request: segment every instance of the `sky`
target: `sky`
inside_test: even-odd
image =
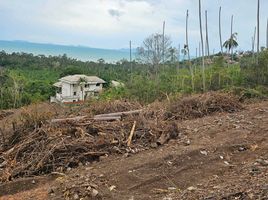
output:
[[[185,22],[186,10],[189,9],[189,47],[193,55],[200,42],[198,10],[198,0],[74,0],[0,0],[0,40],[21,40],[42,43],[48,43],[68,45],[77,45],[101,48],[114,49],[127,48],[131,39],[134,47],[140,46],[145,38],[154,33],[161,33],[163,21],[166,21],[166,34],[170,36],[173,42],[174,47],[182,46],[185,42]],[[256,24],[257,0],[202,0],[202,12],[203,28],[205,23],[205,9],[208,13],[208,23],[210,50],[217,52],[220,50],[218,30],[218,14],[219,6],[222,6],[222,35],[224,42],[230,35],[230,27],[231,15],[234,14],[234,32],[238,33],[239,50],[247,50],[251,49],[251,38],[253,35]],[[268,0],[261,0],[260,41],[261,46],[265,46],[266,42],[266,27],[268,15]]]

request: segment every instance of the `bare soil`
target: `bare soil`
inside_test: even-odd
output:
[[[268,199],[268,101],[254,103],[244,106],[244,110],[232,113],[216,113],[200,118],[179,121],[175,121],[181,132],[180,137],[170,140],[167,144],[154,148],[149,148],[144,151],[136,152],[134,148],[121,154],[109,154],[100,157],[100,161],[96,161],[76,168],[69,168],[65,172],[48,175],[40,177],[22,178],[0,185],[0,199],[116,199],[131,199],[135,200],[142,199],[212,199]]]

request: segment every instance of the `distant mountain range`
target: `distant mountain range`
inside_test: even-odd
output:
[[[82,46],[69,46],[65,45],[49,44],[35,43],[24,41],[6,41],[0,40],[0,50],[3,50],[8,53],[18,52],[31,53],[35,55],[43,55],[50,56],[48,55],[56,56],[65,54],[69,57],[84,61],[96,61],[101,58],[108,62],[115,62],[124,59],[129,59],[129,49],[101,49]],[[135,54],[135,49],[133,52]],[[135,55],[132,57],[135,58]]]

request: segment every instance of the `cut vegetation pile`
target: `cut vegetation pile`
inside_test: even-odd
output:
[[[45,174],[55,171],[61,172],[71,168],[98,160],[100,156],[111,154],[124,154],[135,153],[152,147],[154,148],[167,142],[171,139],[179,138],[181,134],[178,121],[179,120],[201,117],[217,112],[233,112],[242,109],[241,105],[233,98],[223,94],[211,93],[202,95],[173,100],[167,103],[156,103],[135,112],[115,113],[111,116],[120,116],[120,120],[97,120],[92,117],[93,113],[77,118],[71,118],[59,120],[50,120],[48,115],[36,117],[30,113],[23,114],[24,123],[15,129],[7,144],[5,144],[5,150],[0,155],[0,173],[1,181],[4,182],[18,177]],[[132,109],[140,109],[141,105],[125,102],[118,101],[105,105],[103,102],[100,107],[96,107],[91,111],[95,114],[128,111]]]
[[[14,113],[11,111],[0,111],[0,120],[1,120],[10,115]]]

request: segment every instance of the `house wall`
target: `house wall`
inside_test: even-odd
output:
[[[65,97],[73,95],[72,94],[71,91],[72,93],[72,88],[70,84],[62,82],[62,97]]]
[[[91,94],[91,92],[99,92],[102,90],[103,86],[103,84],[101,84],[98,86],[94,83],[86,83],[90,85],[89,86],[83,88],[83,92],[82,93],[81,86],[82,85],[76,84],[72,84],[64,82],[62,82],[62,90],[61,94],[56,95],[57,99],[62,102],[66,102],[81,101],[85,100],[84,98],[86,94]],[[76,92],[76,94],[74,97],[74,92]]]

